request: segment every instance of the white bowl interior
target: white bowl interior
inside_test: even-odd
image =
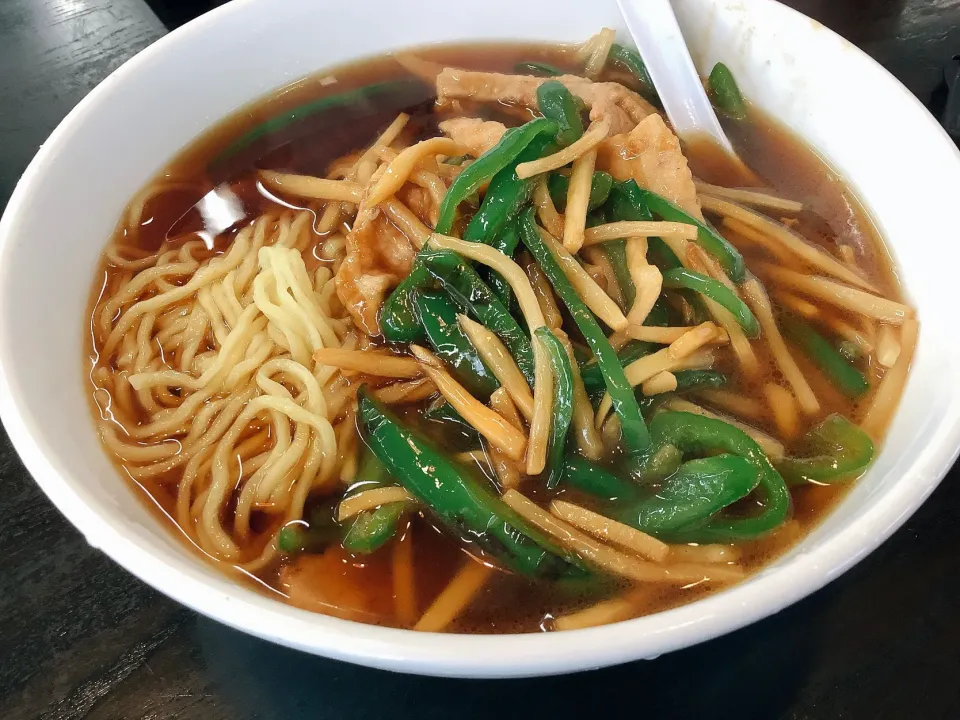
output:
[[[211,617],[268,639],[313,652],[402,671],[471,676],[519,676],[574,670],[654,655],[715,636],[775,611],[822,585],[875,547],[919,505],[953,461],[958,446],[959,338],[947,315],[960,248],[951,212],[954,191],[960,184],[960,161],[953,146],[918,101],[861,52],[815,23],[769,0],[674,0],[680,20],[702,72],[721,59],[731,67],[747,96],[806,138],[851,183],[893,248],[904,283],[922,319],[921,339],[910,383],[886,444],[872,469],[828,520],[791,553],[742,585],[691,605],[617,626],[543,636],[460,637],[419,634],[360,625],[295,610],[237,584],[187,551],[147,510],[105,458],[91,421],[82,353],[86,309],[98,257],[127,199],[198,133],[250,100],[312,72],[352,59],[410,45],[481,38],[579,41],[606,24],[627,37],[614,3],[543,0],[452,3],[442,0],[378,4],[256,0],[237,0],[162,40],[116,72],[76,108],[45,145],[21,181],[0,224],[0,408],[6,429],[35,479],[89,541],[158,589]]]

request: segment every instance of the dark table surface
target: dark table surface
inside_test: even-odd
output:
[[[960,719],[960,522],[960,480],[956,467],[920,511],[887,543],[838,581],[780,614],[720,639],[657,659],[568,677],[517,681],[456,681],[398,675],[307,656],[245,636],[184,609],[140,582],[90,547],[41,494],[0,431],[0,719],[165,718],[201,719],[400,718],[580,717],[596,713],[651,718],[710,717],[765,720],[819,718]],[[64,115],[115,67],[214,0],[153,0],[156,15],[142,0],[0,0],[0,207],[34,153]],[[935,112],[943,103],[943,67],[960,48],[959,0],[791,0],[791,4],[843,34],[874,56]]]

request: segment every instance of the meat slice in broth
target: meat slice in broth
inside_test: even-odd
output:
[[[686,158],[681,151],[679,140],[657,113],[647,117],[628,133],[613,136],[601,143],[597,164],[619,180],[635,179],[638,184],[666,198],[698,218],[703,218],[691,172]]]

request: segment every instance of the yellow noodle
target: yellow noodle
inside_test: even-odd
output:
[[[584,233],[590,195],[593,174],[598,152],[594,149],[585,153],[574,161],[568,188],[565,215],[564,231],[562,236],[564,248],[571,253],[577,253],[584,242]]]
[[[611,298],[604,292],[570,253],[551,235],[545,230],[538,227],[542,240],[549,250],[578,294],[590,310],[605,323],[614,330],[620,330],[627,326],[627,321],[621,310]]]
[[[876,288],[868,281],[842,263],[813,245],[787,228],[759,214],[730,202],[721,199],[705,196],[700,199],[703,209],[719,213],[724,216],[732,218],[772,237],[797,256],[813,266],[834,277],[867,290],[877,292]]]
[[[493,571],[490,567],[472,559],[468,559],[450,582],[433,602],[414,627],[415,630],[429,632],[441,632],[469,605],[486,582]]]
[[[377,182],[369,191],[367,201],[370,206],[378,205],[396,193],[410,177],[416,167],[425,157],[432,157],[438,154],[451,155],[458,153],[458,145],[452,140],[445,137],[434,137],[420,142],[403,150],[389,163]]]
[[[820,316],[820,311],[817,306],[802,298],[787,292],[779,292],[774,294],[774,297],[778,303],[806,318],[816,318]]]
[[[503,387],[510,395],[524,417],[529,421],[533,417],[534,399],[526,379],[510,353],[499,338],[487,328],[460,313],[458,321],[460,327],[474,346],[481,358]]]
[[[604,28],[584,44],[584,48],[590,47],[584,70],[584,75],[594,81],[600,74],[606,64],[608,55],[615,38],[615,30],[608,28]]]
[[[381,377],[410,378],[416,378],[422,375],[419,363],[413,358],[389,355],[378,352],[359,350],[344,350],[337,348],[323,348],[315,351],[313,357],[315,361],[321,364]]]
[[[804,207],[802,203],[755,190],[739,189],[728,188],[696,180],[694,182],[698,193],[707,195],[717,198],[726,199],[760,207],[766,207],[792,213],[800,213]]]
[[[674,584],[685,584],[707,580],[725,581],[743,578],[743,572],[731,567],[719,567],[684,565],[668,566],[646,562],[631,557],[598,542],[542,509],[515,490],[508,490],[503,496],[503,501],[515,511],[542,531],[555,537],[563,544],[591,564],[617,575],[638,581]]]
[[[420,362],[423,371],[433,380],[440,392],[468,423],[474,427],[479,433],[513,460],[518,461],[522,458],[527,445],[527,438],[497,413],[481,403],[456,381],[433,354],[418,345],[412,345],[411,350]]]
[[[128,408],[137,403],[148,418],[129,430],[137,458],[126,461],[133,477],[153,477],[183,466],[177,486],[176,518],[205,552],[219,559],[253,566],[276,553],[271,543],[257,559],[248,559],[235,541],[251,534],[250,514],[257,509],[292,520],[300,519],[307,492],[335,479],[341,455],[322,385],[337,373],[314,364],[312,351],[340,343],[334,328],[339,322],[319,300],[332,276],[328,271],[308,276],[301,254],[309,245],[311,212],[264,216],[238,234],[225,256],[206,256],[186,284],[146,286],[109,323],[101,357],[113,363],[114,399],[129,397]],[[189,247],[156,255],[158,264],[192,257]],[[238,498],[231,517],[224,512],[235,491]],[[135,399],[128,394],[129,378],[139,387]],[[174,442],[181,450],[173,457],[167,449]],[[213,347],[200,346],[207,334]],[[219,392],[229,393],[229,400],[214,397]],[[116,449],[121,453],[129,443],[120,443]],[[103,439],[111,446],[109,430]]]
[[[683,412],[687,412],[721,420],[740,429],[756,441],[771,460],[777,461],[785,457],[785,449],[782,443],[766,433],[760,430],[728,416],[720,415],[688,401],[674,397],[665,401],[664,406],[668,409]]]
[[[678,385],[676,376],[672,373],[668,371],[661,371],[641,384],[642,391],[645,396],[650,396],[675,391]]]
[[[404,488],[396,486],[386,486],[363,491],[342,500],[338,506],[337,521],[341,522],[362,512],[374,509],[381,506],[401,502],[411,502],[415,500]]]
[[[431,235],[430,229],[404,204],[395,198],[388,198],[381,204],[385,213],[417,249],[421,248]]]
[[[718,544],[696,545],[689,544],[685,545],[669,545],[669,560],[674,561],[702,563],[735,563],[739,561],[742,554],[740,548],[734,545],[722,545]]]
[[[575,504],[560,500],[556,500],[551,503],[550,510],[554,515],[576,527],[587,532],[601,540],[618,545],[656,562],[663,562],[667,557],[670,549],[668,545],[647,534]]]
[[[362,196],[362,189],[359,184],[347,181],[331,180],[309,176],[283,173],[267,170],[260,170],[259,175],[263,183],[273,190],[289,193],[296,196],[322,200],[336,201],[359,202]]]
[[[674,342],[694,328],[688,326],[674,327],[662,327],[631,324],[625,330],[626,338],[659,344],[669,344]],[[725,331],[712,323],[705,323],[713,326],[713,338],[710,342],[725,342],[729,339]]]
[[[820,412],[820,403],[790,353],[784,341],[774,318],[771,306],[764,290],[756,280],[752,278],[741,285],[743,290],[760,325],[766,342],[778,367],[793,390],[803,412],[809,415],[814,415]]]
[[[599,225],[585,229],[584,245],[593,245],[624,238],[643,237],[670,237],[688,240],[695,240],[697,236],[697,228],[693,225],[675,222],[653,221],[620,221]]]
[[[702,300],[708,311],[727,333],[731,347],[742,371],[747,378],[754,379],[758,377],[760,370],[759,363],[755,353],[741,326],[733,314],[711,299],[703,296]],[[695,247],[692,243],[678,238],[665,237],[664,240],[687,268],[696,269],[688,256],[688,249]],[[730,281],[724,273],[718,273],[719,277],[714,278],[729,285]],[[710,274],[714,269],[712,265],[704,268]]]
[[[782,264],[796,267],[800,265],[799,258],[775,239],[734,218],[724,217],[721,222],[721,228],[727,232],[726,236],[732,233],[764,249]]]
[[[582,610],[555,618],[552,626],[557,630],[574,630],[610,624],[629,619],[637,614],[639,607],[655,593],[655,586],[648,585],[632,589],[615,598],[602,601]]]
[[[533,201],[538,209],[538,218],[545,228],[555,237],[564,237],[565,218],[558,213],[548,190],[545,178],[539,178],[534,186]]]
[[[638,237],[630,237],[626,243],[626,257],[629,273],[636,289],[635,300],[627,315],[628,321],[639,328],[646,319],[660,295],[662,288],[662,276],[659,269],[648,262],[647,257],[648,244],[646,238]]]
[[[570,363],[573,377],[573,414],[571,423],[578,449],[582,455],[592,460],[599,460],[603,453],[603,445],[602,440],[594,425],[594,414],[591,402],[584,386],[573,347],[566,333],[556,328],[553,332],[560,340],[564,347]]]
[[[919,330],[918,322],[910,317],[901,325],[900,352],[896,362],[885,374],[871,401],[869,408],[861,424],[864,430],[874,438],[879,439],[897,407],[905,385],[909,368],[916,348]]]
[[[428,377],[420,377],[412,380],[394,383],[374,390],[373,395],[381,402],[388,404],[408,403],[423,400],[438,392],[434,383]]]
[[[799,435],[800,419],[795,398],[789,390],[775,383],[770,382],[765,384],[763,389],[769,405],[780,436],[788,441]]]
[[[746,397],[730,390],[715,388],[707,388],[696,391],[698,397],[739,417],[751,420],[762,420],[766,414],[761,402],[755,398]]]
[[[511,287],[526,321],[531,336],[537,328],[545,326],[544,316],[530,282],[515,262],[490,246],[464,241],[434,233],[430,241],[434,246],[455,251],[464,256],[488,266],[499,273]],[[540,474],[546,463],[546,442],[551,426],[552,393],[553,377],[549,359],[540,343],[533,343],[534,365],[534,410],[530,425],[531,446],[538,451],[526,454],[526,472],[530,475]]]
[[[531,260],[526,265],[525,269],[548,327],[552,329],[559,329],[562,324],[562,316],[548,280],[539,265]]]
[[[901,351],[900,343],[895,328],[887,324],[880,324],[877,333],[876,359],[878,363],[885,368],[892,368],[896,363]]]
[[[392,554],[392,578],[394,605],[396,618],[401,625],[406,626],[412,625],[417,617],[416,586],[413,562],[413,524],[408,524],[406,529],[394,543]]]
[[[611,121],[607,116],[600,120],[592,123],[583,135],[572,144],[553,154],[540,159],[519,164],[516,168],[517,178],[524,179],[553,170],[560,168],[572,162],[588,151],[592,150],[609,134],[611,127]]]
[[[523,422],[518,411],[516,406],[509,393],[503,386],[491,393],[490,400],[490,406],[512,425],[519,430],[523,430]]]

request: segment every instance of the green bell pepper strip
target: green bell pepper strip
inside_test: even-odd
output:
[[[554,80],[549,80],[540,84],[537,90],[538,109],[545,118],[555,121],[557,125],[556,141],[562,147],[567,147],[582,137],[584,129],[580,106],[568,88],[558,81]]]
[[[342,93],[311,101],[271,118],[243,134],[220,153],[210,164],[210,168],[216,168],[260,139],[269,135],[280,131],[298,121],[327,110],[333,111],[367,102],[380,104],[392,96],[402,97],[414,89],[424,87],[422,80],[403,79],[376,83]]]
[[[666,302],[661,295],[654,304],[643,325],[666,327],[670,326],[670,320],[669,309]]]
[[[641,490],[635,483],[612,474],[588,460],[578,455],[571,455],[564,459],[564,468],[562,476],[564,484],[582,491],[599,498],[626,503],[638,502],[642,497]]]
[[[587,214],[585,221],[585,227],[590,228],[607,223],[606,214],[602,207]]]
[[[452,156],[447,157],[440,162],[447,165],[458,166],[462,165],[465,161],[471,158],[471,156],[467,154],[460,155]]]
[[[514,219],[524,205],[529,202],[536,178],[520,179],[516,173],[516,167],[521,163],[536,160],[555,151],[555,139],[549,135],[543,134],[537,136],[518,154],[516,158],[493,177],[480,207],[471,220],[464,232],[464,239],[491,245],[508,257],[512,257],[519,243],[519,232]],[[506,307],[510,306],[512,294],[510,287],[495,271],[489,270],[487,275],[491,287]]]
[[[464,419],[454,407],[446,401],[442,400],[428,408],[423,414],[423,419],[441,424],[445,426],[456,425],[458,431],[471,449],[482,447],[483,441],[478,431]]]
[[[603,171],[595,171],[592,177],[588,207],[589,213],[604,205],[608,198],[613,184],[613,179],[611,175]],[[569,186],[569,177],[556,173],[551,173],[548,178],[547,185],[551,198],[558,211],[562,213],[566,211],[566,203]]]
[[[848,340],[842,340],[837,344],[837,349],[841,356],[852,363],[862,357],[862,353],[860,347],[855,342]]]
[[[808,356],[833,385],[845,395],[852,398],[861,397],[869,388],[869,384],[864,376],[827,340],[804,321],[794,316],[785,315],[780,318],[780,325],[784,333],[804,354]]]
[[[546,77],[553,77],[565,74],[563,71],[556,67],[546,63],[530,61],[517,63],[513,68],[517,73],[524,74],[529,74]]]
[[[423,327],[418,321],[415,304],[415,295],[418,290],[438,285],[466,307],[469,313],[501,338],[530,382],[533,377],[532,351],[528,337],[514,318],[483,281],[477,272],[456,253],[427,247],[421,250],[408,277],[403,280],[386,302],[380,319],[381,331],[386,339],[393,342],[423,342],[426,338]]]
[[[383,304],[379,320],[382,335],[387,341],[401,343],[417,343],[425,341],[426,337],[423,328],[417,320],[415,301],[416,291],[431,284],[434,278],[421,260],[424,251],[422,249],[414,261],[410,273],[394,289]]]
[[[499,387],[499,383],[483,362],[473,345],[460,328],[457,320],[458,308],[446,293],[435,291],[419,291],[415,297],[419,316],[430,344],[438,356],[451,370],[453,374],[473,396],[486,398]]]
[[[741,430],[722,421],[685,412],[668,411],[656,415],[650,426],[651,437],[657,445],[671,444],[685,453],[701,453],[719,450],[737,455],[750,461],[760,471],[759,486],[763,494],[763,509],[758,515],[744,518],[715,518],[695,531],[685,534],[685,540],[692,542],[727,542],[756,538],[778,527],[786,518],[789,512],[791,499],[786,484],[757,443]]]
[[[590,396],[603,392],[605,388],[604,377],[598,362],[588,362],[580,366],[580,373],[585,389]],[[640,341],[630,341],[617,352],[617,356],[622,368],[654,351],[655,347],[652,343]]]
[[[873,458],[874,446],[869,436],[859,427],[840,415],[833,414],[807,433],[802,443],[817,454],[803,458],[787,457],[777,463],[777,468],[788,484],[819,483],[832,483],[844,480],[864,470]]]
[[[428,272],[438,280],[442,288],[477,320],[500,338],[508,349],[529,382],[533,384],[534,372],[532,348],[528,336],[508,310],[506,305],[499,300],[489,286],[484,283],[476,270],[455,252],[425,248],[421,253],[422,261]]]
[[[588,572],[576,556],[560,547],[528,523],[502,502],[490,487],[478,481],[466,468],[451,461],[431,443],[402,426],[386,408],[371,398],[364,387],[358,393],[359,403],[358,418],[365,433],[365,442],[402,485],[432,511],[438,521],[464,541],[477,545],[519,574],[545,579],[584,576]]]
[[[659,483],[676,473],[683,463],[682,452],[672,445],[667,444],[660,447],[654,452],[640,459],[640,461],[634,471],[640,481],[645,484]]]
[[[282,527],[277,536],[277,548],[280,552],[289,554],[306,553],[321,553],[336,539],[336,535],[328,530],[317,531],[315,528],[297,524]]]
[[[616,279],[625,303],[625,310],[629,311],[636,298],[636,287],[630,274],[626,256],[626,239],[605,242],[601,247],[608,258],[613,268]],[[632,204],[622,184],[616,181],[611,184],[611,188],[604,208],[605,220],[615,221],[634,220],[652,220],[652,216]]]
[[[450,422],[472,428],[453,406],[441,398],[442,401],[430,407],[424,412],[423,417],[428,420],[444,423]]]
[[[347,526],[340,545],[347,551],[353,554],[369,554],[380,548],[395,535],[400,517],[411,508],[409,503],[393,503],[359,513]],[[381,487],[392,482],[386,469],[376,456],[369,449],[364,448],[354,482],[348,494],[358,491]]]
[[[749,307],[728,287],[719,281],[697,272],[681,268],[677,268],[663,272],[663,287],[673,289],[689,289],[713,300],[730,312],[736,319],[748,337],[757,337],[760,332],[759,324]]]
[[[655,537],[683,541],[688,537],[687,533],[698,529],[724,508],[747,496],[760,483],[761,469],[747,458],[732,454],[722,454],[706,458],[691,460],[681,465],[674,475],[652,496],[631,507],[618,511],[615,518]]]
[[[622,182],[614,182],[607,205],[610,221],[653,221],[653,215],[646,206],[639,187],[633,179]],[[661,271],[683,266],[673,252],[660,237],[650,237],[648,241],[648,254]],[[661,321],[654,315],[644,324],[667,324],[666,320]],[[631,278],[629,285],[631,297],[635,297],[635,289]],[[605,243],[606,247],[613,243]]]
[[[347,551],[353,554],[370,554],[377,550],[389,541],[396,533],[400,518],[412,508],[409,502],[395,502],[372,510],[359,513],[349,527],[342,541],[342,547]]]
[[[634,180],[615,181],[612,185],[607,205],[611,221],[653,221],[653,215],[646,205],[643,197],[640,193],[640,188]]]
[[[547,327],[540,327],[535,332],[537,339],[543,343],[549,357],[553,376],[553,396],[551,428],[547,451],[547,488],[552,489],[557,487],[562,477],[564,467],[563,460],[566,442],[572,420],[573,408],[574,381],[572,368],[564,346]]]
[[[623,311],[628,313],[636,298],[636,289],[630,274],[626,254],[626,240],[613,240],[602,244],[601,249],[608,259],[614,272],[615,279],[623,297],[624,304]]]
[[[673,372],[677,382],[676,392],[681,392],[693,389],[706,388],[715,388],[724,386],[727,381],[726,377],[721,373],[713,370],[682,370]]]
[[[656,94],[655,87],[642,59],[637,51],[615,43],[611,47],[608,56],[608,62],[623,69],[636,78],[646,93]]]
[[[490,185],[483,202],[464,232],[464,239],[493,244],[512,217],[529,198],[533,181],[517,179],[515,169],[517,164],[544,156],[552,145],[556,124],[541,117],[521,127],[508,130],[497,145],[479,158],[458,176],[447,192],[441,205],[437,231],[444,234],[449,232],[457,206],[489,179]],[[386,339],[393,342],[415,342],[423,340],[423,335],[416,321],[412,292],[423,283],[424,275],[421,259],[423,254],[422,249],[414,262],[411,272],[392,292],[383,305],[380,318],[381,331]],[[444,221],[444,212],[450,216]]]
[[[513,256],[520,242],[519,228],[517,222],[513,220],[507,224],[493,242],[492,246],[508,257]],[[489,285],[494,294],[504,306],[509,308],[513,299],[512,290],[507,282],[497,272],[490,270],[488,277]]]
[[[623,368],[599,324],[571,284],[537,231],[532,208],[528,208],[521,216],[521,231],[523,242],[533,255],[555,291],[561,298],[585,340],[596,357],[615,411],[620,419],[622,433],[627,450],[632,454],[643,454],[650,448],[650,438],[632,387],[626,379]]]
[[[631,196],[641,203],[657,218],[661,220],[693,225],[697,227],[697,243],[717,260],[735,283],[741,283],[745,277],[745,265],[741,254],[724,238],[704,222],[694,217],[672,202],[653,192],[637,186],[635,190],[631,190]],[[628,185],[634,181],[627,181]]]
[[[516,174],[516,166],[521,163],[538,159],[552,152],[555,146],[553,137],[545,133],[536,136],[518,153],[516,157],[494,175],[491,180],[479,209],[468,224],[463,235],[464,240],[493,244],[496,238],[529,200],[531,195],[535,179],[519,179]]]
[[[727,66],[722,63],[716,63],[708,78],[708,95],[718,109],[735,120],[744,120],[747,116],[747,107],[742,95],[732,73]]]
[[[494,147],[484,153],[458,175],[449,188],[440,206],[436,232],[448,235],[452,227],[457,208],[464,199],[478,191],[480,187],[489,181],[501,170],[506,167],[540,134],[554,136],[558,129],[557,123],[547,118],[537,118],[519,127],[508,130]]]

